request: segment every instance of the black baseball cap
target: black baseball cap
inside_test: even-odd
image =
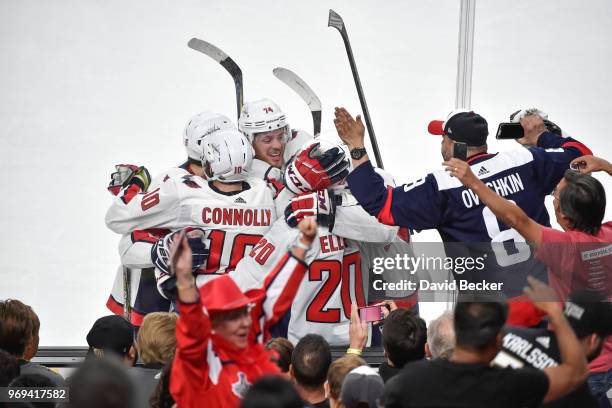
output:
[[[564,313],[579,339],[593,334],[596,334],[603,338],[612,335],[612,304],[599,292],[587,289],[583,289],[573,292],[569,296],[565,304]]]
[[[342,403],[348,408],[356,408],[362,404],[367,404],[368,407],[378,407],[384,392],[384,383],[381,377],[375,370],[365,364],[354,369],[347,374],[342,385],[340,398]]]
[[[441,136],[445,135],[455,141],[465,143],[469,146],[476,147],[486,144],[488,133],[488,123],[484,118],[475,112],[463,109],[459,109],[451,112],[445,121],[437,120],[431,121],[428,126],[428,133]]]
[[[133,344],[133,325],[121,316],[115,315],[110,315],[98,319],[93,326],[87,335],[86,339],[88,344],[91,348],[102,349],[106,351],[111,351],[125,356]]]

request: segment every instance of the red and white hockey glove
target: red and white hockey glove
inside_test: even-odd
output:
[[[332,230],[335,218],[335,207],[334,197],[329,194],[328,190],[319,190],[319,191],[300,194],[290,200],[289,204],[285,210],[285,219],[288,225],[295,228],[301,220],[307,217],[315,217],[319,225],[325,226]]]
[[[107,188],[114,196],[118,195],[122,188],[136,186],[132,189],[136,190],[136,187],[140,190],[135,192],[146,192],[151,182],[151,177],[147,169],[143,166],[138,166],[127,164],[118,164],[120,165],[115,165],[116,171],[111,174],[111,180]]]
[[[349,172],[349,162],[345,154],[344,150],[338,147],[334,147],[326,151],[323,150],[320,143],[315,143],[298,153],[294,159],[287,166],[284,176],[285,184],[289,190],[296,194],[314,191],[321,190],[346,178]]]

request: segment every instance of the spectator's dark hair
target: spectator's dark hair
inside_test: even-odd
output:
[[[248,390],[242,403],[240,408],[302,408],[304,405],[299,395],[290,382],[282,378],[273,376],[264,376],[253,384]]]
[[[418,316],[415,312],[407,309],[396,309],[390,313],[384,321],[382,336],[384,348],[389,359],[396,368],[402,368],[408,361],[422,360],[425,356],[425,351],[424,347],[427,340],[427,330],[425,321]]]
[[[564,215],[569,218],[572,228],[593,235],[599,232],[605,214],[606,206],[606,200],[605,191],[602,185],[598,180],[591,176],[586,174],[582,174],[572,170],[565,171],[564,177],[566,185],[561,191],[559,195],[559,206]]]
[[[293,374],[299,385],[309,388],[314,388],[322,386],[325,383],[328,370],[332,360],[331,352],[329,344],[322,336],[315,334],[308,334],[299,340],[294,349],[291,360]]]
[[[7,387],[12,380],[19,375],[20,371],[19,365],[17,360],[15,356],[8,352],[4,350],[0,349],[0,387]],[[0,320],[0,326],[2,323]]]
[[[15,299],[0,300],[0,348],[5,350],[15,356],[22,356],[29,340],[38,333],[39,323],[38,318],[30,306],[26,305],[20,301]]]
[[[266,349],[273,350],[276,354],[273,360],[279,367],[283,373],[288,373],[291,362],[292,355],[294,348],[293,344],[289,340],[285,338],[278,337],[270,340],[266,345]]]
[[[69,379],[69,388],[70,404],[71,408],[130,408],[134,405],[135,388],[125,366],[118,359],[104,358],[86,360]]]
[[[158,382],[151,396],[150,400],[150,404],[151,408],[172,408],[175,402],[170,392],[170,378],[172,367],[172,359],[163,368]]]
[[[454,322],[456,341],[457,346],[464,346],[473,348],[479,350],[483,350],[495,344],[497,335],[499,334],[506,321],[508,313],[507,303],[499,301],[479,302],[460,301],[455,305]]]

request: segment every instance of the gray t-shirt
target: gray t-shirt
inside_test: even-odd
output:
[[[161,376],[161,372],[162,366],[153,365],[149,366],[134,366],[129,369],[129,373],[134,382],[138,391],[137,400],[137,407],[150,407],[149,400],[158,383]]]

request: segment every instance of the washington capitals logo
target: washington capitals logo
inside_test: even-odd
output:
[[[273,113],[273,109],[270,107],[264,107],[263,109],[265,113]]]
[[[243,372],[239,372],[238,375],[238,380],[237,382],[232,384],[232,392],[237,396],[242,399],[243,399],[246,393],[251,385],[248,381],[245,374]]]
[[[191,175],[187,175],[189,176],[183,176],[183,183],[189,187],[192,188],[200,188],[200,186],[193,180]]]

